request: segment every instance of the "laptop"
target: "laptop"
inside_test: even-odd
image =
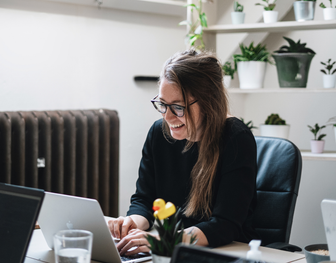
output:
[[[321,207],[323,220],[325,231],[327,241],[330,255],[330,261],[335,261],[336,259],[336,200],[323,199],[321,203]]]
[[[149,253],[140,253],[134,256],[128,257],[121,257],[116,247],[115,242],[110,232],[106,221],[100,206],[97,200],[93,199],[46,192],[45,196],[38,220],[39,225],[46,241],[49,247],[53,250],[53,237],[59,230],[72,229],[80,229],[87,230],[93,233],[93,241],[91,258],[94,260],[108,263],[135,262],[140,262],[152,259]]]
[[[27,250],[38,216],[44,196],[44,192],[43,190],[19,186],[0,183],[0,256],[1,262],[12,263],[20,263],[24,262]]]

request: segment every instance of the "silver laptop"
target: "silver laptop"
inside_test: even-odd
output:
[[[322,214],[325,230],[330,256],[330,261],[335,261],[336,259],[336,200],[331,200],[325,199],[321,202],[321,206]]]
[[[132,257],[120,257],[114,241],[107,224],[100,206],[97,200],[93,199],[78,197],[67,195],[46,192],[40,213],[38,219],[39,224],[48,246],[53,249],[53,235],[60,230],[69,229],[81,229],[91,231],[93,234],[92,259],[98,261],[109,263],[134,262],[140,262],[152,259],[149,253],[140,253]]]

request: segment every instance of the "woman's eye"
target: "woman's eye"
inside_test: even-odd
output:
[[[174,105],[174,109],[178,111],[180,111],[184,110],[184,107],[182,106]]]

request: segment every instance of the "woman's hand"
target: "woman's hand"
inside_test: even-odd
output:
[[[140,252],[148,252],[150,251],[149,244],[146,238],[148,234],[147,232],[137,229],[132,229],[134,230],[130,230],[128,235],[121,240],[120,241],[117,245],[117,248],[120,254],[121,255],[125,255],[127,256],[139,253]]]
[[[134,221],[130,216],[126,216],[128,217],[118,217],[117,219],[113,219],[107,222],[112,235],[115,238],[122,239],[126,236],[127,236],[130,230],[133,230],[138,228],[137,224]]]

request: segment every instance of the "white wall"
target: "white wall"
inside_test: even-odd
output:
[[[185,49],[184,42],[185,29],[177,24],[184,18],[168,16],[108,9],[57,3],[40,0],[0,0],[0,111],[106,108],[118,110],[120,119],[120,214],[124,215],[128,209],[130,195],[134,192],[142,146],[150,125],[161,116],[153,109],[150,101],[158,92],[157,85],[152,83],[134,83],[133,75],[158,75],[165,60],[178,51]]]

